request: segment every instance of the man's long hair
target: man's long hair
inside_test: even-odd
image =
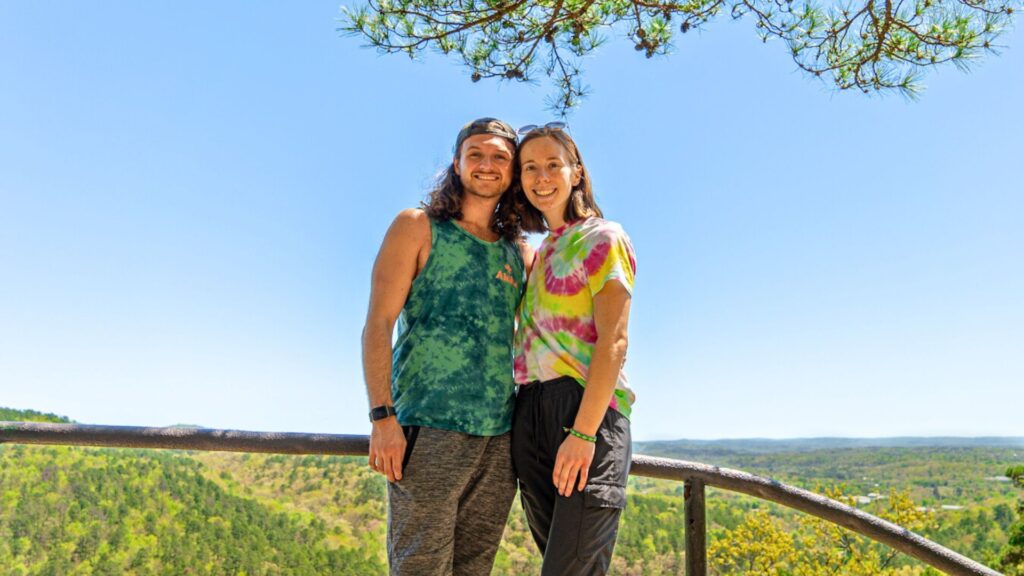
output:
[[[458,174],[455,174],[454,165],[450,164],[437,177],[433,188],[420,205],[430,218],[440,221],[453,219],[460,220],[463,216],[461,208],[465,193],[464,187]],[[514,200],[514,196],[517,185],[514,178],[513,182],[501,197],[490,222],[490,228],[501,237],[515,243],[523,236],[519,217]]]

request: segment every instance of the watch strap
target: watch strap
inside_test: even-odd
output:
[[[371,422],[384,419],[392,416],[396,416],[397,413],[394,407],[390,405],[383,405],[371,409],[369,413],[369,418]]]

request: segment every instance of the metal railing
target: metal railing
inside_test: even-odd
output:
[[[736,470],[686,461],[637,455],[633,457],[631,475],[684,482],[685,546],[686,576],[705,576],[707,572],[706,542],[705,487],[709,486],[749,495],[807,513],[846,528],[915,558],[935,568],[956,576],[1001,576],[998,572],[899,526],[832,499],[770,479]],[[365,456],[368,452],[368,436],[354,435],[258,432],[177,427],[160,428],[15,422],[0,422],[0,443],[244,452],[257,453]]]

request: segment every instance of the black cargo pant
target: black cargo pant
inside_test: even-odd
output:
[[[562,427],[572,427],[584,392],[583,387],[571,377],[519,386],[512,432],[512,453],[523,507],[534,539],[543,555],[542,576],[578,576],[603,575],[607,572],[614,548],[620,516],[626,502],[625,490],[631,458],[631,437],[629,419],[609,408],[597,434],[595,453],[584,492],[574,489],[570,497],[559,496],[551,478],[557,452],[566,435]]]

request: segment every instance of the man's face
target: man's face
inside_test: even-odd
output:
[[[500,197],[512,183],[513,173],[512,164],[514,149],[510,141],[499,136],[487,134],[481,134],[467,137],[463,142],[458,156],[454,158],[453,165],[467,193],[482,198],[490,199]]]

